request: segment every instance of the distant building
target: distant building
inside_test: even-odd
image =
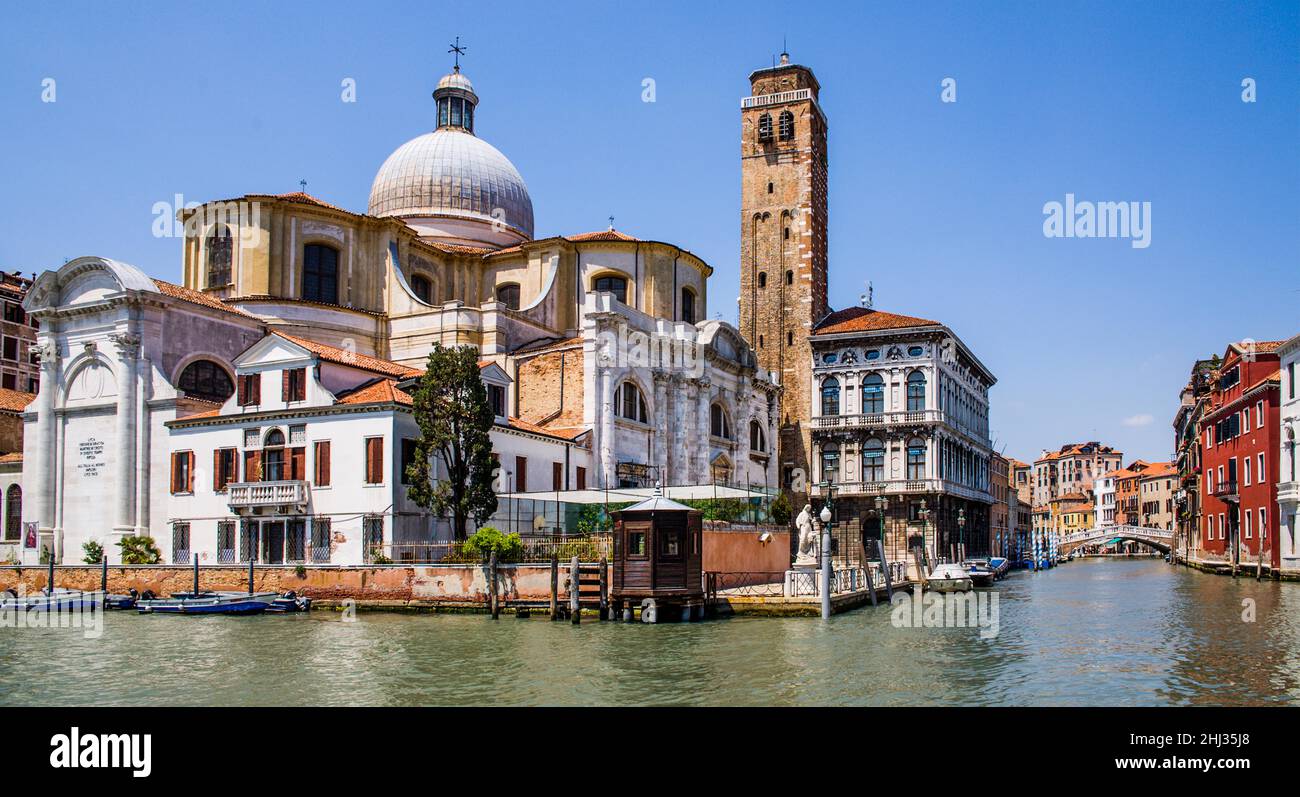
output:
[[[1115,475],[1113,471],[1096,479],[1094,489],[1094,516],[1096,527],[1102,527],[1116,525],[1115,482]]]
[[[1262,550],[1264,565],[1277,569],[1280,565],[1277,474],[1280,425],[1280,377],[1278,349],[1282,342],[1247,342],[1229,344],[1219,364],[1202,425],[1204,475],[1201,500],[1204,509],[1203,556],[1221,561],[1255,563]]]
[[[1178,482],[1178,469],[1174,462],[1159,462],[1153,464],[1139,476],[1139,525],[1145,528],[1149,528],[1173,531],[1175,523],[1175,502],[1174,498]]]
[[[1092,498],[1084,492],[1073,492],[1062,495],[1050,503],[1053,522],[1053,531],[1058,541],[1070,535],[1090,530],[1094,527],[1094,506]]]
[[[1152,464],[1138,458],[1127,466],[1114,472],[1115,486],[1116,523],[1122,525],[1139,526],[1141,505],[1140,494],[1140,487],[1142,475]]]
[[[948,328],[939,322],[861,307],[831,313],[812,333],[813,385],[811,426],[815,471],[811,486],[812,495],[823,495],[822,481],[834,486],[842,529],[852,538],[861,519],[874,510],[877,495],[889,498],[887,541],[892,560],[921,545],[923,534],[929,557],[950,557],[956,545],[964,542],[968,555],[988,554],[989,532],[991,444],[988,431],[988,392],[996,378]]]
[[[39,391],[39,365],[35,353],[37,322],[25,312],[22,304],[33,282],[17,273],[0,272],[0,302],[3,306],[3,314],[0,320],[0,388],[33,394]]]
[[[1032,550],[1031,536],[1033,525],[1032,519],[1033,493],[1032,465],[1015,459],[1009,459],[1009,471],[1008,512],[1012,543],[1009,553],[1013,555],[1023,555]]]
[[[1034,462],[1034,500],[1036,508],[1047,505],[1064,494],[1092,490],[1094,480],[1102,474],[1118,469],[1122,465],[1123,453],[1111,447],[1095,441],[1079,443],[1067,443],[1055,451],[1044,451],[1042,456]]]
[[[1177,515],[1173,548],[1183,558],[1200,559],[1202,514],[1200,499],[1202,479],[1202,448],[1201,421],[1209,401],[1216,360],[1207,358],[1194,362],[1189,378],[1180,395],[1180,405],[1173,422],[1179,486],[1175,493]]]
[[[990,511],[990,533],[991,537],[990,552],[998,556],[1005,556],[1010,549],[1011,530],[1012,524],[1010,512],[1011,491],[1009,480],[1010,461],[1005,457],[995,452],[991,456],[991,473],[990,486],[994,501]]]
[[[1300,479],[1297,475],[1298,464],[1297,440],[1300,436],[1300,377],[1300,334],[1291,338],[1279,347],[1281,383],[1280,387],[1278,473],[1273,477],[1277,482],[1277,496],[1280,518],[1280,556],[1282,569],[1300,569],[1300,548],[1297,544],[1297,537],[1300,533]]]

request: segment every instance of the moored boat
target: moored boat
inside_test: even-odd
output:
[[[297,596],[295,592],[290,590],[279,596],[267,606],[267,611],[277,613],[292,613],[309,611],[311,607],[311,598],[303,596]]]
[[[1005,577],[1011,568],[1011,562],[1008,558],[1000,557],[993,557],[988,560],[989,565],[994,570],[996,579],[1001,579]]]
[[[136,601],[136,606],[141,614],[182,614],[187,615],[216,614],[246,615],[263,613],[280,596],[273,592],[246,593],[242,592],[194,592],[189,593],[173,593],[168,599],[142,598]]]
[[[60,588],[55,588],[52,592],[44,591],[32,594],[21,595],[11,588],[0,594],[0,610],[9,611],[19,610],[24,611],[72,611],[101,608],[105,605],[103,593]]]
[[[972,559],[964,561],[962,566],[966,571],[975,587],[991,587],[996,579],[996,572],[986,559]]]
[[[971,590],[973,586],[972,578],[969,573],[962,565],[954,564],[939,564],[934,567],[927,579],[926,585],[930,590],[940,592],[959,592]]]

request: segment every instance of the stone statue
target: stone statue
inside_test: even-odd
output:
[[[810,503],[805,505],[795,520],[798,531],[798,542],[797,555],[793,566],[796,568],[817,566],[817,553],[818,541]]]

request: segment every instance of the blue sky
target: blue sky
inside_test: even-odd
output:
[[[89,253],[122,259],[164,279],[179,280],[180,242],[152,236],[153,204],[181,194],[189,201],[295,190],[304,178],[311,194],[363,212],[373,174],[391,150],[434,125],[430,91],[450,65],[446,44],[459,34],[470,49],[463,65],[481,96],[477,131],[510,157],[530,185],[539,236],[601,229],[610,215],[630,234],[679,243],[714,265],[709,313],[735,320],[739,244],[739,106],[750,70],[770,64],[786,38],[792,59],[816,70],[830,127],[830,253],[832,306],[851,306],[871,279],[878,308],[942,320],[997,374],[991,423],[997,447],[1025,460],[1071,439],[1100,439],[1146,460],[1169,456],[1171,416],[1192,361],[1240,338],[1273,339],[1300,333],[1300,4],[1176,3],[799,4],[743,3],[370,3],[190,6],[71,4],[10,8],[0,35],[0,268],[36,272]],[[1151,245],[1138,250],[1122,239],[1045,239],[1042,206],[1069,193],[1081,200],[1151,202]],[[341,80],[356,79],[357,103],[340,102]],[[940,82],[957,80],[957,103],[940,102]],[[1257,102],[1243,103],[1241,80],[1256,80]],[[656,80],[656,102],[641,102],[645,77]],[[40,101],[45,78],[55,79],[56,103]]]

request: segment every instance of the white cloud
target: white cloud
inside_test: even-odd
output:
[[[1122,424],[1127,427],[1142,427],[1150,425],[1154,419],[1151,414],[1143,413],[1124,418]]]

